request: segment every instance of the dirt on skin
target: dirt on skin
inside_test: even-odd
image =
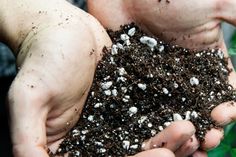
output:
[[[155,135],[164,129],[174,121],[181,120],[189,120],[195,125],[197,138],[201,141],[209,128],[219,127],[210,118],[210,113],[212,109],[223,102],[235,100],[235,92],[232,87],[228,82],[228,76],[231,71],[227,68],[228,62],[228,58],[224,58],[223,51],[215,49],[200,51],[193,51],[177,46],[173,46],[166,43],[157,38],[148,36],[133,24],[122,26],[118,32],[108,31],[113,43],[112,48],[104,48],[103,58],[98,64],[91,90],[78,123],[68,134],[65,139],[60,145],[57,154],[62,155],[68,152],[70,157],[123,157],[127,155],[133,155],[141,151],[143,141]]]

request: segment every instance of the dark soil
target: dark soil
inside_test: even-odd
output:
[[[57,153],[62,155],[67,152],[73,157],[121,157],[135,154],[141,151],[141,146],[143,141],[155,135],[166,127],[172,122],[178,120],[190,120],[195,125],[197,130],[196,135],[201,142],[207,130],[217,126],[210,118],[210,113],[213,108],[221,103],[235,99],[233,87],[228,82],[228,76],[231,71],[227,68],[228,58],[224,58],[222,51],[216,49],[200,51],[193,51],[177,46],[173,46],[165,43],[157,38],[149,37],[133,24],[127,26],[123,26],[120,31],[114,32],[108,31],[113,41],[113,48],[105,48],[103,58],[98,64],[93,84],[89,95],[80,119],[77,124],[68,134],[66,138],[61,144]]]

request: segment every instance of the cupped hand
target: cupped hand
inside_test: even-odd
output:
[[[90,15],[76,8],[64,1],[50,1],[38,2],[26,0],[21,2],[23,6],[29,4],[32,6],[31,10],[23,10],[21,21],[25,26],[30,25],[30,29],[27,33],[22,30],[26,35],[17,53],[17,62],[19,71],[9,90],[9,105],[10,113],[14,157],[48,157],[47,149],[55,151],[58,146],[58,143],[75,124],[78,120],[90,88],[97,62],[101,57],[103,47],[112,45],[110,39],[101,25]]]
[[[118,29],[121,25],[134,22],[149,34],[158,36],[168,42],[192,49],[203,50],[201,49],[218,48],[222,49],[227,57],[227,50],[223,38],[223,34],[221,28],[221,22],[226,21],[236,26],[236,17],[234,13],[236,10],[236,1],[230,0],[210,0],[206,1],[192,0],[181,0],[177,1],[171,0],[126,0],[127,1],[117,0],[112,1],[106,0],[100,0],[99,3],[92,0],[88,0],[89,8],[89,12],[93,15],[106,27],[113,29]],[[213,119],[220,124],[226,125],[236,119],[236,105],[229,102],[227,102],[216,107],[211,114]],[[212,149],[218,145],[223,137],[223,132],[220,130],[212,129],[206,134],[205,141],[202,145],[203,150]],[[229,83],[236,89],[236,77],[235,72],[231,72],[229,76]],[[194,154],[202,157],[206,156],[206,152],[200,152],[198,151]],[[194,145],[184,143],[189,147],[193,149]],[[231,63],[229,60],[229,68],[233,68]],[[99,9],[106,6],[102,11]]]
[[[112,45],[110,39],[101,25],[90,15],[76,8],[64,1],[51,0],[49,2],[45,0],[40,1],[26,0],[17,1],[14,10],[17,14],[18,19],[12,20],[14,23],[7,24],[8,28],[5,36],[9,45],[14,50],[17,57],[17,64],[19,71],[9,90],[9,103],[13,152],[15,157],[48,157],[48,151],[56,152],[59,145],[65,135],[75,124],[78,120],[89,91],[93,78],[96,66],[101,57],[103,47]],[[174,155],[170,150],[162,148],[157,148],[152,150],[148,150],[135,155],[135,157],[154,157],[158,156],[167,157],[174,157]],[[8,9],[12,10],[12,5],[8,5]],[[31,5],[31,9],[27,8]]]

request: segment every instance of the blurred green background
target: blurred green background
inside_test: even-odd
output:
[[[235,122],[225,127],[224,131],[225,135],[224,139],[218,147],[208,152],[209,157],[236,157],[236,122]]]
[[[236,157],[236,122],[234,122],[224,128],[224,135],[225,133],[224,139],[217,148],[214,149],[210,151],[208,151],[208,156],[211,157]],[[233,64],[236,69],[236,33],[235,29],[234,32],[232,36],[231,35],[230,40],[228,43],[229,54]]]

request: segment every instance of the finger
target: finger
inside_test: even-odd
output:
[[[219,130],[220,129],[212,129],[206,133],[205,139],[203,143],[202,144],[202,149],[205,150],[209,150],[214,148],[218,146],[223,138],[223,129]]]
[[[131,157],[175,157],[174,153],[167,149],[163,148],[158,148],[160,149],[154,149],[145,151],[138,154],[134,156]]]
[[[213,110],[211,113],[211,117],[218,123],[221,125],[225,125],[231,122],[236,120],[236,103],[232,101],[228,102],[226,102],[221,104],[215,108]]]
[[[47,109],[42,107],[43,106],[38,104],[42,102],[47,98],[43,96],[39,96],[38,92],[35,92],[31,89],[26,86],[22,86],[18,83],[14,83],[9,92],[9,101],[11,121],[11,129],[13,145],[13,149],[14,157],[27,157],[31,156],[38,157],[48,157],[47,153],[47,149],[45,148],[46,144],[46,135],[45,122],[47,113]]]
[[[207,157],[207,153],[204,151],[198,151],[200,150],[196,151],[193,155],[193,157]]]
[[[48,143],[47,145],[50,151],[54,154],[55,154],[58,149],[60,145],[64,139],[59,139],[61,140],[58,140],[52,143]]]
[[[176,121],[178,122],[174,122],[169,126],[161,132],[159,133],[154,137],[153,137],[149,140],[143,144],[143,149],[146,150],[161,147],[162,147],[172,150],[170,151],[175,151],[183,144],[188,140],[189,140],[194,133],[195,133],[195,129],[192,123],[188,121]]]
[[[195,135],[193,135],[190,139],[175,152],[176,157],[186,157],[192,154],[198,149],[200,144],[199,144],[198,140],[197,140]]]

